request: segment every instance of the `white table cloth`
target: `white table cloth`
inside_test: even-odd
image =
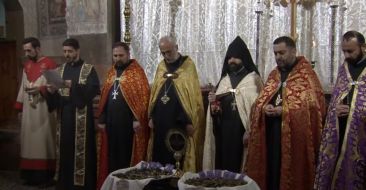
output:
[[[142,190],[150,181],[155,180],[159,180],[167,178],[172,177],[175,171],[174,169],[172,175],[163,176],[159,179],[149,178],[138,180],[132,180],[117,178],[119,177],[114,176],[114,174],[124,173],[130,170],[135,169],[141,169],[143,164],[147,164],[149,162],[143,162],[143,161],[133,167],[117,170],[113,172],[110,173],[104,182],[101,188],[101,190]]]
[[[178,184],[179,190],[260,190],[259,186],[256,183],[256,182],[249,177],[245,175],[241,174],[236,174],[235,179],[242,178],[244,178],[244,181],[248,183],[246,184],[241,186],[229,187],[208,188],[207,187],[195,186],[186,184],[185,181],[192,178],[198,178],[200,174],[196,173],[187,172],[179,179]],[[220,175],[224,175],[226,171],[222,171]]]

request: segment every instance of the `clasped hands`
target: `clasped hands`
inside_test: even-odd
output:
[[[209,103],[212,103],[216,101],[216,96],[215,92],[210,91],[208,94],[208,99]]]
[[[344,117],[348,115],[350,110],[350,109],[349,105],[343,104],[340,104],[336,105],[336,111],[337,117]]]
[[[277,106],[275,107],[271,104],[269,104],[265,106],[264,109],[265,114],[270,117],[278,117],[282,115],[282,106]]]

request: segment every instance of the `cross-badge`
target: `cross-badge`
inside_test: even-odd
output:
[[[112,94],[113,95],[113,99],[116,100],[116,97],[118,94],[117,90],[114,90]]]

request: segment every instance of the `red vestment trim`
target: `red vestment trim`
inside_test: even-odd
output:
[[[22,111],[23,107],[23,104],[19,102],[15,102],[14,108],[18,110]]]
[[[30,170],[55,170],[56,162],[54,159],[50,160],[38,159],[28,159],[22,158],[20,162],[20,167],[21,169]]]
[[[37,80],[42,74],[44,70],[53,69],[57,68],[57,64],[52,60],[46,57],[42,57],[36,62],[29,60],[24,64],[24,72],[26,73],[28,81],[33,82]]]

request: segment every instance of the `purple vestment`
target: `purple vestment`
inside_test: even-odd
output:
[[[331,101],[330,101],[326,123],[323,130],[317,170],[315,182],[315,189],[324,190],[338,190],[359,189],[366,190],[366,69],[363,70],[357,81],[353,81],[349,72],[347,62],[340,67],[337,81],[333,91]],[[351,103],[350,104],[350,112],[348,116],[344,137],[341,149],[339,150],[339,122],[336,113],[336,105],[341,103],[343,99],[347,96],[352,87],[354,84],[354,91]]]

